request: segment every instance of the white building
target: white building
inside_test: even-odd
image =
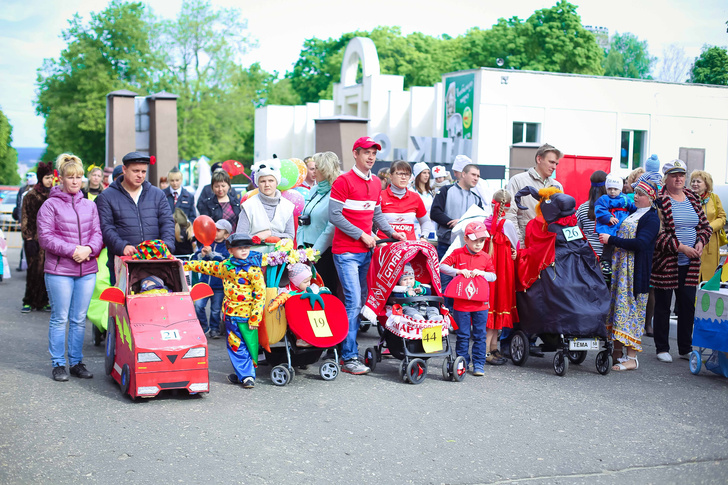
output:
[[[664,162],[681,157],[691,169],[706,169],[717,183],[728,183],[728,87],[683,84],[593,76],[484,68],[443,74],[442,82],[430,87],[411,87],[407,92],[403,88],[403,76],[381,75],[375,47],[369,38],[354,38],[347,47],[342,65],[341,82],[334,85],[334,99],[300,106],[269,106],[255,110],[255,160],[271,157],[274,152],[281,158],[306,156],[318,151],[314,145],[316,119],[340,115],[354,115],[369,119],[368,134],[382,140],[385,146],[381,154],[383,161],[396,158],[449,164],[457,153],[467,153],[479,164],[521,168],[531,163],[534,147],[548,142],[567,154],[612,158],[611,169],[625,174],[638,166],[653,152]],[[358,64],[363,75],[361,83],[355,82]]]

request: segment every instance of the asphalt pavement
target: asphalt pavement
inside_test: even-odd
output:
[[[470,484],[493,483],[558,484],[643,484],[726,483],[728,479],[728,380],[703,370],[700,376],[690,374],[687,361],[677,359],[675,341],[671,342],[675,363],[658,363],[652,341],[645,339],[639,370],[601,375],[595,370],[595,352],[590,352],[584,364],[571,366],[563,378],[553,374],[552,355],[529,359],[525,366],[487,367],[485,377],[467,376],[462,384],[442,380],[440,358],[432,358],[427,379],[420,385],[403,384],[397,371],[399,362],[388,358],[369,376],[342,375],[328,383],[319,377],[316,365],[300,371],[285,388],[272,385],[268,367],[261,367],[255,390],[246,390],[225,381],[231,368],[222,339],[209,341],[210,393],[201,397],[169,392],[155,398],[132,401],[103,370],[104,350],[91,344],[91,323],[87,327],[83,358],[94,379],[53,382],[47,339],[49,313],[20,314],[26,274],[15,273],[0,285],[0,484],[154,483],[297,484]],[[377,340],[373,329],[360,337],[360,351]],[[12,269],[18,264],[18,249],[9,250]]]

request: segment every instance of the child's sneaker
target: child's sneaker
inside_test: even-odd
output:
[[[243,388],[249,389],[254,388],[255,384],[255,379],[252,377],[246,377],[245,379],[244,377],[242,384]]]
[[[29,313],[31,312],[31,308],[30,305],[23,305],[20,311],[22,312],[20,313]]]
[[[612,273],[611,261],[602,260],[600,264],[602,273],[605,275],[611,275]]]
[[[480,366],[474,366],[473,368],[472,375],[475,376],[484,376],[484,367]]]
[[[237,375],[233,373],[234,374],[230,374],[227,376],[227,380],[232,384],[240,384],[240,380],[238,379]]]

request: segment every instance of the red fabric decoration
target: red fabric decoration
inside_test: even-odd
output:
[[[491,230],[493,245],[493,251],[492,255],[497,277],[496,281],[490,283],[490,307],[487,327],[495,329],[512,328],[514,322],[518,321],[515,292],[516,286],[515,261],[511,258],[511,242],[503,232],[505,219],[501,219]]]
[[[156,161],[156,157],[154,156],[150,156],[150,165],[155,165]]]
[[[555,246],[556,234],[548,231],[546,222],[540,214],[538,217],[530,221],[526,227],[525,242],[526,247],[519,250],[517,260],[518,261],[517,268],[518,277],[516,291],[523,291],[529,288],[538,278],[542,270],[553,263],[555,259]]]
[[[261,240],[259,236],[256,235],[252,237],[252,241],[254,245],[259,245],[261,244]]]
[[[289,329],[297,337],[316,347],[323,348],[333,347],[344,340],[348,332],[348,320],[344,304],[335,296],[328,294],[320,294],[324,304],[324,309],[319,302],[315,302],[315,309],[311,309],[311,300],[302,298],[298,295],[293,296],[287,300],[284,306]],[[316,337],[309,317],[309,312],[323,310],[332,335],[328,337]]]

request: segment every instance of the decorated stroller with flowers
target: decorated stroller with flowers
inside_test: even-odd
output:
[[[292,240],[284,240],[271,245],[271,251],[263,255],[263,265],[266,277],[267,293],[264,323],[259,330],[259,340],[271,367],[271,380],[275,385],[283,386],[291,382],[295,374],[294,368],[311,365],[319,361],[324,351],[332,348],[335,359],[326,359],[319,365],[319,375],[326,381],[334,380],[340,371],[336,346],[345,339],[348,329],[348,321],[343,303],[326,289],[320,276],[315,274],[314,262],[318,261],[320,254],[312,249],[294,249]],[[293,268],[298,269],[304,266],[311,276],[297,274],[298,280],[286,273]],[[307,285],[309,277],[311,284]]]
[[[439,262],[436,249],[430,243],[419,241],[399,241],[384,247],[377,248],[372,259],[368,277],[369,293],[361,315],[369,321],[376,321],[380,332],[380,340],[378,344],[365,350],[365,363],[373,372],[385,353],[402,361],[399,367],[400,377],[406,382],[419,385],[426,378],[428,371],[428,360],[432,357],[445,357],[442,367],[444,379],[460,382],[464,379],[466,370],[464,358],[453,356],[449,340],[449,328],[455,324],[444,305],[439,274]],[[429,296],[392,296],[393,291],[408,265],[412,266],[414,279],[422,285],[429,287]],[[410,316],[414,312],[406,311],[405,306],[414,306],[425,319]],[[379,242],[392,242],[390,238]]]
[[[728,377],[728,319],[726,315],[725,308],[728,301],[728,284],[720,282],[725,258],[724,256],[714,275],[709,281],[702,283],[697,292],[697,301],[695,312],[692,345],[698,349],[691,351],[689,359],[691,374],[698,375],[703,367],[720,376]],[[710,351],[704,361],[703,355],[705,351]]]

